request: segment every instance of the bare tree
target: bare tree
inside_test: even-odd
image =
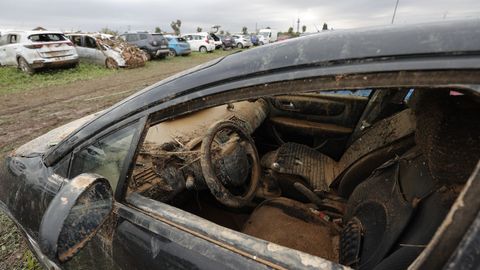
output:
[[[181,20],[177,19],[176,21],[172,21],[170,25],[171,27],[174,31],[176,35],[180,35]]]

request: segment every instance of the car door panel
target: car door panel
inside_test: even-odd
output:
[[[206,240],[180,228],[159,220],[136,209],[128,206],[122,206],[118,212],[121,220],[118,225],[112,243],[114,261],[124,269],[240,269],[269,269],[264,265],[256,262],[222,247],[211,241]]]

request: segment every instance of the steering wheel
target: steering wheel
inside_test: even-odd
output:
[[[248,132],[234,122],[230,121],[219,121],[212,125],[208,130],[206,135],[202,141],[201,150],[201,157],[200,161],[203,175],[205,179],[206,183],[212,194],[218,201],[227,206],[235,208],[239,208],[248,204],[253,198],[257,189],[261,174],[261,170],[259,158],[254,142]],[[212,157],[212,144],[217,134],[223,130],[231,130],[238,134],[240,140],[246,142],[245,147],[246,154],[252,159],[252,165],[249,185],[246,188],[246,192],[242,195],[234,195],[227,189],[215,173],[215,169]]]

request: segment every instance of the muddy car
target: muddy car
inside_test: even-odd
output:
[[[98,269],[369,269],[478,269],[480,258],[476,252],[479,236],[480,176],[480,24],[477,20],[354,30],[336,31],[303,37],[223,57],[161,81],[103,111],[58,128],[18,148],[9,155],[0,173],[0,206],[18,225],[39,260],[47,267]]]
[[[25,73],[32,74],[41,68],[58,67],[75,67],[78,63],[78,56],[72,44],[62,33],[45,31],[4,31],[0,38],[0,66],[16,66]]]
[[[131,68],[144,66],[148,58],[146,54],[135,46],[127,43],[122,40],[104,37],[96,34],[68,34],[67,36],[73,43],[81,60],[83,61],[105,66],[106,68],[115,69],[120,67]]]
[[[136,46],[145,52],[149,58],[149,60],[156,58],[164,59],[170,52],[168,48],[168,43],[167,39],[162,36],[164,35],[158,34],[154,35],[147,32],[138,32],[134,33],[127,33],[120,35],[120,38],[131,44]]]

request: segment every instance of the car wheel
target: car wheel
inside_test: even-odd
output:
[[[201,46],[199,49],[200,52],[202,53],[206,53],[207,52],[207,48],[205,46]]]
[[[170,49],[169,52],[169,56],[171,57],[175,57],[177,55],[175,50],[174,49]]]
[[[260,47],[261,46],[265,44],[263,42],[259,42]]]
[[[118,64],[114,59],[109,57],[110,58],[107,58],[105,62],[106,68],[111,69],[118,69]]]
[[[243,48],[243,44],[241,43],[237,43],[237,48],[242,49]]]
[[[35,71],[22,56],[18,60],[18,66],[20,70],[21,70],[27,74],[31,75],[35,73]]]

